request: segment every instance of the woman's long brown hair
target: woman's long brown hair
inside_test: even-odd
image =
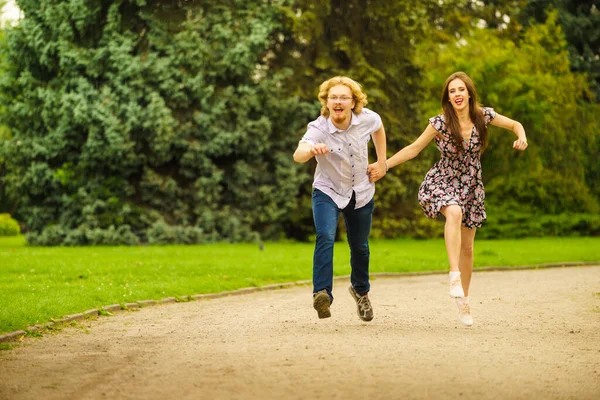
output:
[[[446,124],[450,132],[457,151],[462,152],[464,149],[459,120],[449,99],[449,94],[448,89],[450,82],[456,79],[462,80],[465,84],[469,94],[469,115],[471,120],[474,124],[479,134],[481,143],[481,152],[484,151],[488,144],[488,133],[482,108],[477,99],[477,95],[474,83],[466,73],[458,71],[452,74],[448,77],[444,85],[442,93],[442,106]]]

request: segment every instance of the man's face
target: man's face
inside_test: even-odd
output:
[[[327,106],[329,110],[331,118],[334,123],[340,124],[347,120],[351,120],[352,110],[355,104],[351,90],[348,86],[342,85],[338,85],[329,89],[328,95]]]

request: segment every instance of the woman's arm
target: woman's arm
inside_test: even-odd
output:
[[[526,149],[528,145],[527,140],[526,134],[524,128],[521,123],[499,114],[496,115],[490,122],[491,125],[497,126],[505,129],[510,130],[517,136],[517,140],[513,144],[513,148],[517,149],[522,151]]]
[[[428,125],[424,132],[411,144],[402,149],[388,159],[386,169],[388,169],[398,165],[415,157],[431,142],[435,136],[440,134],[430,125]],[[374,163],[368,166],[368,171],[371,182],[375,182],[385,175],[385,171],[382,172],[378,164]]]
[[[428,125],[422,134],[411,144],[402,149],[388,159],[387,164],[388,168],[392,168],[405,162],[415,157],[433,140],[435,136],[439,134],[432,125]]]

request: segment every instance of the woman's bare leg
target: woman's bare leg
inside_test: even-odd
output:
[[[464,292],[466,298],[468,295],[472,275],[474,255],[474,240],[477,228],[470,229],[463,226],[461,228],[461,246],[459,262],[459,267],[461,274],[461,279]]]
[[[446,218],[444,234],[446,249],[450,267],[450,271],[457,272],[459,271],[461,248],[461,233],[462,211],[459,205],[450,205],[442,208],[440,211]]]

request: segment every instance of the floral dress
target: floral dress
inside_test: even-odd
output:
[[[426,216],[430,218],[436,218],[439,214],[442,207],[454,204],[461,206],[463,216],[461,224],[469,228],[480,227],[486,218],[484,203],[485,194],[483,185],[480,156],[481,152],[481,141],[477,129],[473,127],[470,139],[464,141],[464,152],[458,153],[445,122],[443,113],[429,119],[429,123],[442,135],[443,139],[436,136],[434,140],[441,154],[441,158],[427,173],[419,189],[418,200]],[[496,113],[492,108],[482,108],[486,125],[495,117]]]

